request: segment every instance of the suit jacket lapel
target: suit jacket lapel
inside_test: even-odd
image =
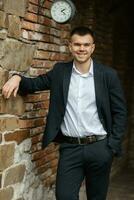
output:
[[[68,94],[69,87],[70,81],[72,70],[73,65],[73,61],[68,63],[67,63],[66,67],[64,69],[63,86],[63,90],[64,102],[65,107],[66,106]]]
[[[103,89],[102,87],[103,83],[103,74],[100,68],[99,64],[98,64],[95,62],[93,62],[94,70],[94,78],[95,88],[96,102],[97,107],[98,111],[99,112],[101,104],[102,104]]]

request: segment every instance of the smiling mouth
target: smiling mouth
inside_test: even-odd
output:
[[[76,54],[81,57],[86,56],[86,54]]]

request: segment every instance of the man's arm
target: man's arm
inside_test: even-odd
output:
[[[125,131],[127,119],[127,113],[126,102],[124,96],[124,94],[120,81],[116,72],[114,72],[111,78],[110,82],[109,93],[110,99],[110,103],[112,119],[112,133],[109,138],[109,145],[115,152],[119,150],[122,140]]]
[[[4,85],[2,89],[2,93],[4,97],[8,99],[13,93],[14,97],[16,97],[17,92],[18,92],[23,95],[24,94],[33,93],[37,91],[45,90],[49,90],[51,85],[52,76],[53,72],[53,70],[52,70],[47,73],[39,76],[35,78],[28,78],[21,75],[16,75],[16,74],[11,77]]]

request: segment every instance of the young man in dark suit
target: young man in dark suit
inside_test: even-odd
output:
[[[3,86],[3,90],[2,92],[6,99],[13,93],[15,97],[19,89],[22,94],[34,93],[35,91],[50,90],[50,101],[49,110],[43,141],[43,147],[45,147],[51,142],[57,140],[59,136],[61,141],[60,150],[60,155],[57,173],[56,186],[56,200],[79,200],[79,190],[82,182],[85,178],[87,198],[89,200],[105,200],[107,192],[109,180],[110,171],[114,155],[121,156],[121,143],[125,129],[126,119],[126,106],[121,85],[115,70],[101,64],[96,63],[91,57],[91,56],[95,49],[94,36],[93,31],[86,27],[77,27],[71,32],[71,36],[69,46],[70,51],[73,57],[73,61],[65,63],[57,63],[52,70],[47,73],[34,78],[28,78],[19,75],[15,75]]]

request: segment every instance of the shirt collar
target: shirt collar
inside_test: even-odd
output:
[[[74,62],[73,63],[73,72],[77,73],[78,74],[83,77],[93,76],[94,72],[93,74],[93,61],[91,58],[91,62],[89,70],[87,73],[83,74],[77,69]]]

